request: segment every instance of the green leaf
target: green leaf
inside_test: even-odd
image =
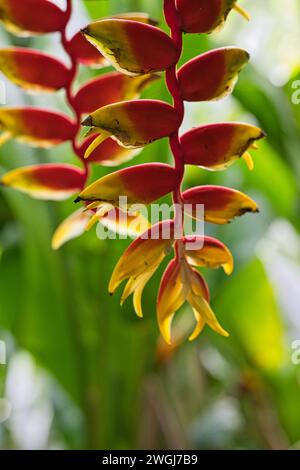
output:
[[[223,326],[230,334],[229,341],[236,344],[249,364],[260,369],[271,370],[279,368],[284,362],[286,358],[286,350],[284,346],[284,327],[278,309],[271,286],[261,263],[258,259],[254,259],[223,285],[222,294],[218,296],[214,304],[214,309]]]
[[[84,0],[83,2],[85,7],[87,10],[92,19],[98,19],[109,15],[109,11],[110,3],[109,1],[89,0]]]
[[[268,139],[259,143],[259,149],[256,151],[252,151],[255,166],[252,172],[245,170],[245,183],[253,188],[257,188],[261,191],[263,195],[268,197],[273,206],[274,212],[280,215],[292,219],[298,217],[296,203],[298,189],[297,188],[297,178],[290,167],[269,144]]]

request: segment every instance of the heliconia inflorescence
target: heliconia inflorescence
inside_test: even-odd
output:
[[[62,45],[71,60],[69,66],[45,53],[25,48],[0,48],[0,69],[7,78],[30,93],[54,92],[60,89],[65,89],[68,103],[74,114],[74,118],[46,109],[22,107],[0,109],[0,144],[14,138],[28,145],[47,148],[69,141],[80,163],[78,167],[64,163],[27,166],[10,171],[2,177],[1,184],[42,199],[61,200],[77,194],[76,202],[82,202],[83,206],[68,217],[57,229],[52,240],[53,249],[57,249],[71,239],[79,236],[99,221],[111,230],[121,233],[131,233],[135,238],[117,263],[109,284],[109,293],[113,293],[123,281],[127,281],[121,300],[121,305],[131,294],[137,316],[143,317],[142,296],[144,287],[170,253],[174,255],[163,274],[157,300],[157,318],[161,333],[167,344],[172,342],[172,323],[176,312],[188,301],[196,322],[189,339],[194,340],[207,325],[220,335],[228,336],[211,309],[209,289],[198,268],[223,268],[228,276],[233,270],[233,257],[228,248],[217,239],[202,235],[189,235],[184,232],[184,217],[199,219],[197,205],[204,205],[203,219],[208,223],[225,224],[247,212],[258,212],[258,206],[251,198],[237,190],[219,186],[199,186],[182,191],[186,164],[210,170],[224,170],[242,157],[251,170],[254,164],[249,150],[256,148],[256,142],[264,137],[263,131],[254,125],[236,122],[204,124],[180,135],[185,110],[184,103],[218,100],[232,92],[240,72],[250,59],[246,50],[235,47],[219,48],[197,56],[179,68],[178,64],[182,53],[182,37],[184,33],[210,34],[222,27],[233,9],[249,20],[248,15],[239,5],[237,0],[163,0],[164,16],[171,32],[169,36],[145,13],[127,13],[93,22],[69,39],[66,34],[72,11],[72,0],[67,0],[64,12],[49,0],[0,0],[0,20],[9,31],[20,36],[27,36],[60,32]],[[132,166],[109,174],[87,185],[91,165],[115,166],[133,159],[146,145],[163,138],[168,138],[175,166],[157,162]],[[151,226],[141,212],[131,209],[139,204],[150,204],[171,193],[174,205],[174,218]],[[163,71],[173,104],[151,99],[139,99],[141,91],[154,80],[158,80]],[[79,64],[96,68],[112,65],[117,71],[104,73],[84,84],[77,91],[73,90]],[[80,124],[89,129],[85,138],[79,141]],[[127,198],[125,206],[119,203],[123,196]]]

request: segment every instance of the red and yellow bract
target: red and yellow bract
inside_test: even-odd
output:
[[[175,0],[180,19],[181,29],[187,33],[211,33],[222,28],[226,20],[228,15],[232,9],[236,9],[240,13],[247,19],[249,19],[249,17],[245,11],[237,5],[237,0]]]
[[[148,24],[137,21],[113,18],[114,19],[106,19],[93,23],[85,28],[83,32],[88,40],[99,49],[106,59],[120,71],[129,75],[141,75],[165,70],[176,62],[176,48],[173,42],[168,35],[158,28]]]
[[[29,107],[22,108],[0,108],[0,131],[8,138],[15,138],[29,145],[34,146],[48,148],[66,141],[72,140],[76,132],[75,122],[71,120],[68,116],[55,112],[37,108]]]
[[[204,217],[205,221],[217,224],[225,224],[231,222],[235,217],[240,216],[248,212],[254,213],[259,211],[257,204],[248,196],[241,192],[231,188],[209,185],[211,186],[201,186],[192,188],[184,192],[182,195],[185,206],[186,213],[194,217],[197,216],[196,211],[197,205],[201,204],[205,207]]]
[[[117,102],[138,98],[144,87],[158,78],[156,75],[147,75],[135,77],[129,77],[123,74],[116,72],[110,72],[112,73],[107,73],[95,79],[92,79],[79,89],[75,96],[74,101],[76,109],[83,114],[87,114],[91,113],[95,110],[107,105]]]
[[[134,166],[112,173],[96,181],[82,191],[79,196],[79,200],[82,200],[91,202],[96,201],[109,203],[113,205],[118,205],[119,201],[119,196],[126,196],[128,201],[128,205],[137,203],[148,204],[171,192],[175,189],[177,182],[177,174],[174,168],[165,164],[153,163]]]
[[[203,168],[214,170],[223,170],[227,168],[240,158],[242,157],[246,159],[247,163],[249,162],[249,155],[248,151],[252,148],[256,141],[262,139],[265,135],[260,128],[249,124],[233,122],[223,122],[210,124],[194,128],[183,135],[180,140],[183,150],[185,164],[197,165]]]
[[[43,164],[24,167],[13,170],[4,175],[0,181],[2,185],[13,188],[30,195],[34,198],[52,200],[64,200],[78,192],[84,182],[85,176],[84,171],[73,165],[61,164]]]
[[[185,101],[208,101],[221,99],[231,93],[238,78],[238,74],[247,63],[249,59],[249,55],[245,50],[232,47],[230,48],[221,48],[207,52],[193,59],[182,66],[178,72],[178,77],[182,96]]]
[[[65,13],[52,2],[47,0],[0,0],[0,19],[8,30],[14,34],[24,37],[39,34],[51,33],[54,32],[61,31],[64,27],[68,19]]]
[[[10,80],[21,87],[33,92],[39,92],[44,91],[49,92],[58,90],[67,86],[70,75],[68,68],[63,63],[51,56],[37,51],[24,48],[2,48],[0,51],[0,71],[6,75]]]

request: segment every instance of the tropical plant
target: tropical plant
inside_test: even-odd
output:
[[[158,333],[155,311],[157,287],[176,246],[167,247],[165,257],[147,284],[143,294],[143,322],[134,315],[129,301],[120,309],[117,296],[107,296],[107,289],[114,267],[129,243],[120,232],[139,237],[139,224],[149,231],[149,221],[131,210],[112,211],[97,224],[98,239],[89,227],[100,217],[99,211],[73,205],[82,187],[72,189],[65,201],[38,200],[2,185],[0,195],[0,347],[6,346],[6,365],[0,363],[0,446],[4,448],[103,448],[108,449],[165,448],[237,448],[280,449],[299,446],[299,352],[297,348],[299,333],[299,159],[300,134],[297,90],[299,75],[299,53],[297,47],[299,24],[299,1],[291,0],[282,8],[283,2],[239,0],[251,14],[250,26],[233,12],[228,15],[225,28],[201,35],[193,31],[183,34],[183,48],[177,72],[199,54],[216,59],[214,50],[245,49],[251,53],[251,63],[244,68],[232,93],[221,101],[185,102],[185,117],[180,129],[180,142],[187,156],[181,192],[191,201],[199,201],[198,191],[206,208],[205,233],[215,240],[201,249],[207,254],[217,253],[229,256],[224,244],[232,250],[235,268],[229,281],[220,268],[202,270],[211,291],[210,304],[230,338],[224,338],[206,328],[197,341],[183,343],[183,338],[190,335],[195,321],[191,314],[189,302],[182,306],[172,325],[172,344],[168,345]],[[36,148],[12,138],[1,147],[1,176],[23,166],[66,165],[74,169],[75,186],[87,162],[90,175],[84,187],[104,176],[112,177],[115,165],[126,171],[130,158],[141,165],[158,164],[156,176],[171,168],[172,154],[168,136],[142,148],[128,149],[109,138],[100,144],[86,160],[83,155],[97,134],[84,137],[79,127],[76,142],[83,152],[80,160],[73,151],[67,123],[77,120],[65,97],[65,87],[51,93],[26,93],[1,76],[0,97],[2,111],[6,87],[6,106],[53,111],[56,124],[54,138]],[[77,72],[72,83],[72,96],[87,87],[78,99],[83,121],[98,108],[112,103],[111,96],[118,91],[116,102],[138,98],[120,85],[146,78],[114,72],[107,59],[77,31],[100,17],[111,18],[123,11],[147,10],[163,31],[169,32],[162,13],[162,3],[146,0],[72,1],[72,18],[68,21],[67,38],[77,52]],[[0,28],[1,48],[46,51],[57,77],[55,87],[65,83],[65,68],[72,69],[71,62],[58,37],[65,18],[64,0],[1,1],[0,15],[10,29]],[[200,125],[205,137],[211,132],[213,148],[238,125],[235,121],[247,122],[266,131],[268,138],[261,142],[255,154],[255,171],[249,172],[242,158],[225,171],[202,171],[207,165],[207,156],[196,143],[203,138],[195,127]],[[259,205],[260,213],[243,217],[227,225],[218,206],[209,206],[211,190],[216,187],[227,188],[219,198],[239,191],[247,194]],[[140,96],[145,100],[156,98],[173,106],[172,99],[160,72],[150,73]],[[64,218],[52,241],[54,249],[78,233],[83,235],[67,243],[59,250],[51,250],[51,235]],[[190,223],[197,205],[186,205],[185,226]],[[187,253],[188,262],[202,263],[195,249]],[[183,246],[197,241],[187,228]],[[168,215],[164,223],[152,229],[172,229]],[[53,79],[47,66],[46,88],[53,85]],[[214,78],[205,66],[201,80]],[[149,55],[160,48],[146,44]],[[51,118],[50,125],[42,138],[51,138]],[[173,261],[168,273],[174,274],[178,268]],[[114,240],[99,239],[107,231]],[[212,95],[206,91],[199,99],[209,99]],[[169,207],[171,189],[164,199]],[[33,14],[26,15],[25,2]],[[151,188],[151,179],[142,181]],[[149,211],[157,206],[149,202]],[[230,272],[230,263],[223,268]]]
[[[135,312],[142,317],[141,297],[144,287],[155,272],[167,253],[173,248],[175,255],[163,275],[157,305],[158,321],[163,338],[171,344],[171,325],[176,312],[187,299],[195,313],[196,326],[189,339],[196,339],[206,324],[223,336],[229,335],[220,325],[209,305],[209,289],[196,267],[223,267],[229,275],[233,268],[232,255],[225,245],[212,237],[200,236],[193,239],[184,233],[184,208],[190,206],[189,216],[197,218],[196,205],[205,205],[205,221],[220,224],[228,223],[236,216],[259,210],[257,204],[244,194],[232,189],[218,186],[201,186],[182,192],[185,165],[190,164],[213,170],[223,170],[241,157],[253,168],[252,158],[248,151],[264,134],[258,127],[242,123],[221,123],[194,128],[180,137],[179,131],[184,118],[184,102],[217,100],[231,93],[241,70],[249,59],[248,52],[238,48],[219,48],[193,58],[178,70],[177,65],[181,56],[183,33],[211,33],[222,26],[231,10],[235,9],[248,19],[247,15],[235,1],[200,2],[164,0],[164,13],[171,32],[171,37],[155,26],[147,14],[132,14],[103,19],[93,23],[69,40],[66,31],[72,10],[72,1],[68,0],[65,13],[49,2],[33,0],[37,14],[33,20],[27,16],[32,0],[19,7],[14,1],[4,1],[1,16],[6,27],[15,33],[25,35],[59,31],[63,47],[70,58],[70,67],[48,55],[34,50],[19,48],[5,48],[0,51],[1,69],[8,78],[30,92],[48,92],[64,88],[69,106],[74,112],[74,120],[48,110],[28,108],[3,108],[0,113],[2,134],[2,143],[13,137],[33,146],[48,147],[70,140],[75,154],[81,161],[83,168],[62,164],[46,164],[19,168],[10,172],[2,177],[1,183],[39,198],[61,200],[81,191],[76,201],[84,201],[84,207],[70,216],[56,231],[52,244],[55,249],[93,225],[97,220],[112,221],[115,210],[128,212],[135,203],[149,204],[172,191],[174,207],[174,219],[157,225],[153,236],[153,227],[140,235],[124,253],[114,271],[109,288],[112,294],[123,280],[128,280],[121,302],[133,293]],[[174,167],[161,163],[137,165],[108,175],[87,186],[91,163],[115,165],[131,159],[144,146],[164,137],[168,137],[174,160]],[[173,100],[173,106],[158,100],[127,100],[138,95],[141,89],[156,77],[154,73],[166,71],[166,83]],[[106,59],[119,71],[106,74],[87,83],[74,94],[73,87],[79,63],[102,66]],[[78,137],[82,116],[88,114],[82,124],[90,127],[87,139],[78,144]],[[120,196],[127,197],[127,205],[120,205]],[[120,227],[120,217],[115,218],[115,230]],[[167,239],[161,229],[167,226],[169,231]],[[131,216],[130,221],[141,218],[138,214]],[[45,17],[45,5],[50,11]]]

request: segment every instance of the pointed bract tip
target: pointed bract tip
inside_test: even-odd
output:
[[[156,19],[155,19],[152,17],[150,17],[149,20],[149,24],[154,26],[158,26],[160,23],[160,21]]]
[[[108,286],[108,292],[111,297],[114,293],[115,293],[116,289],[118,286],[117,287],[115,283],[114,285],[112,281],[111,280]]]
[[[226,275],[230,276],[233,273],[234,269],[234,260],[232,256],[230,260],[222,266],[224,271]]]
[[[90,115],[86,117],[81,123],[81,125],[89,127],[92,127],[93,125],[93,121],[91,116]]]
[[[107,132],[103,131],[102,132],[99,136],[94,139],[85,152],[84,157],[84,159],[88,159],[89,157],[97,147],[110,137],[111,134]]]
[[[80,30],[81,34],[85,35],[88,34],[89,30],[89,27],[87,26],[85,27]]]
[[[243,210],[243,212],[239,215],[244,215],[246,213],[250,213],[255,214],[260,213],[260,209],[257,207],[248,207]]]
[[[240,6],[241,5],[235,4],[237,5],[234,5],[233,9],[243,17],[246,21],[250,21],[251,19],[250,15],[249,14],[245,9]]]
[[[254,163],[251,155],[248,151],[244,153],[242,157],[244,160],[247,166],[250,171],[253,171],[254,167]]]
[[[172,339],[171,330],[171,326],[165,327],[164,325],[160,325],[160,331],[162,336],[164,340],[168,345],[172,345]]]

